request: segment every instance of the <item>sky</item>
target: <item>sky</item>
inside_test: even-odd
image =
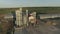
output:
[[[58,7],[59,6],[60,8],[60,0],[0,0],[0,8],[8,8],[21,7],[45,7],[48,6],[46,7],[51,6],[55,7],[53,6]]]

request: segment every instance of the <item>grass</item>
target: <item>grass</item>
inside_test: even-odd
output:
[[[27,7],[23,8],[23,11],[27,11],[25,10],[28,9],[28,11],[32,12],[37,11],[39,13],[60,13],[60,7]],[[16,10],[18,8],[2,8],[4,9],[0,9],[0,14],[10,13],[10,10],[11,12]]]

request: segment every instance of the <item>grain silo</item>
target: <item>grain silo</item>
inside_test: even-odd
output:
[[[16,24],[19,26],[23,25],[22,20],[22,8],[18,9],[20,10],[16,10]]]

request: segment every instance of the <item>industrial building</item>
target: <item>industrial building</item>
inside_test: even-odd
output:
[[[60,17],[60,14],[41,14],[39,15],[40,19],[52,18]]]

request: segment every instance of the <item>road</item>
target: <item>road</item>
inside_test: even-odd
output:
[[[36,27],[32,27],[32,26],[20,29],[17,29],[17,31],[15,31],[15,34],[58,34],[56,33],[60,34],[60,29],[59,29],[55,27],[50,26],[48,27],[41,25],[37,25]]]

